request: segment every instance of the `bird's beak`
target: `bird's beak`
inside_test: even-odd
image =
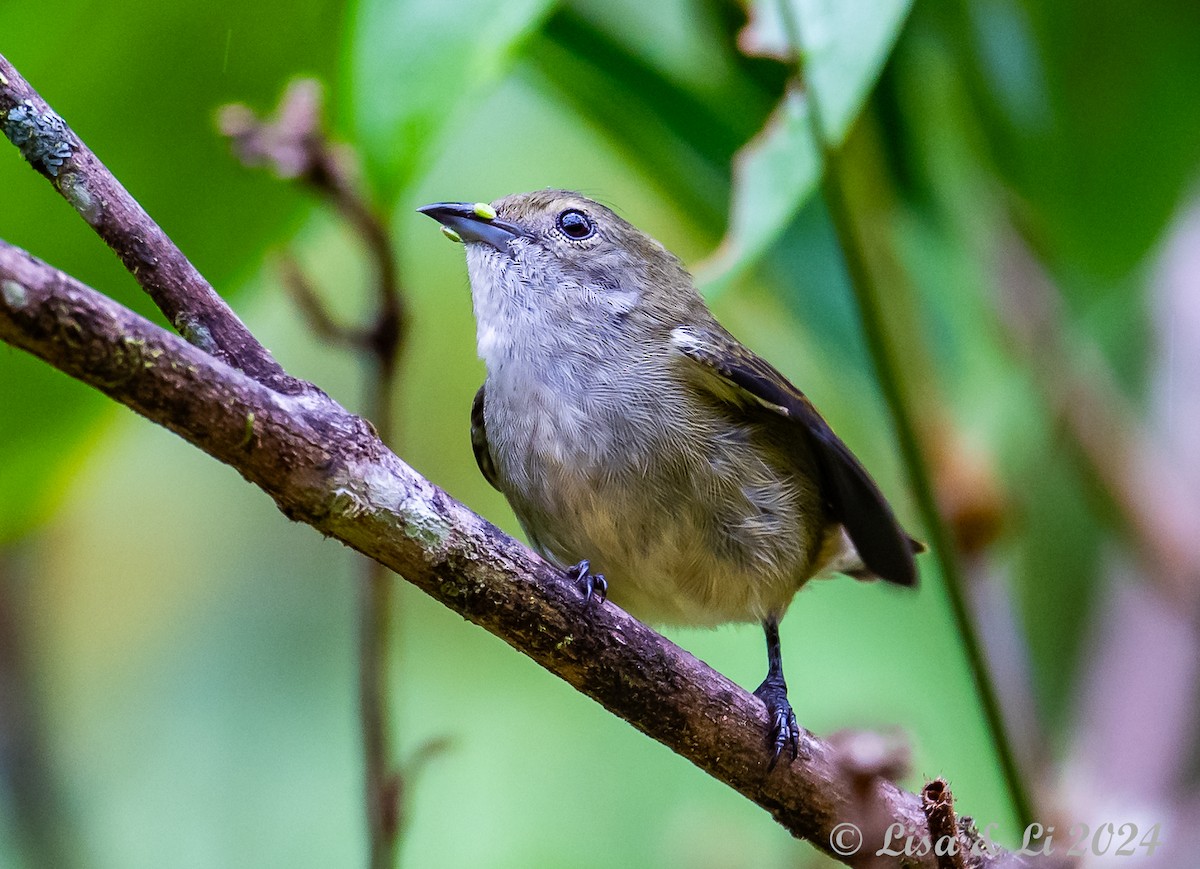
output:
[[[464,242],[482,242],[490,245],[502,253],[508,253],[508,243],[519,237],[528,237],[529,233],[521,226],[498,218],[494,209],[485,203],[442,202],[423,206],[417,210],[438,221],[443,227],[456,235]]]

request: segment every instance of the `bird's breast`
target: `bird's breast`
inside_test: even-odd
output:
[[[602,359],[570,360],[565,353],[536,364],[513,359],[489,373],[484,414],[492,447],[501,469],[516,481],[532,484],[551,473],[606,477],[619,474],[625,467],[642,465],[653,455],[663,456],[662,386],[643,372]]]
[[[578,365],[562,363],[489,372],[484,409],[490,449],[504,491],[536,549],[565,566],[587,557],[598,571],[608,574],[613,599],[644,619],[682,623],[708,623],[761,618],[786,606],[804,574],[809,559],[804,514],[815,511],[811,492],[757,442],[752,428],[734,423],[686,391],[686,384],[669,381],[636,363]]]

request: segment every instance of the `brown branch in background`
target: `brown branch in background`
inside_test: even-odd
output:
[[[435,736],[425,740],[409,753],[403,762],[395,779],[398,789],[395,802],[399,812],[397,824],[397,838],[402,839],[407,827],[409,798],[417,783],[431,762],[450,751],[454,744],[451,738],[444,736]]]
[[[39,697],[30,627],[27,616],[31,611],[24,591],[32,582],[17,545],[0,546],[0,792],[5,793],[7,806],[15,818],[15,846],[5,852],[24,857],[23,865],[34,866],[74,867],[78,864],[74,829],[70,822],[57,775],[50,758],[42,718],[44,709]]]
[[[1192,613],[1200,606],[1200,539],[1193,522],[1200,513],[1200,498],[1179,475],[1172,473],[1172,462],[1132,410],[1098,348],[1087,344],[1069,328],[1059,292],[1016,231],[1001,247],[999,320],[1009,341],[1037,373],[1032,382],[1040,390],[1055,419],[1070,434],[1087,471],[1105,497],[1147,568],[1146,572],[1170,600]]]
[[[953,797],[947,782],[942,778],[936,778],[925,785],[921,792],[922,806],[925,813],[938,869],[966,869],[964,854],[964,845],[959,836],[957,820],[953,806]]]
[[[373,421],[381,441],[394,446],[394,411],[401,355],[410,320],[397,274],[397,254],[385,219],[363,194],[351,168],[354,162],[349,149],[333,147],[323,129],[321,87],[314,79],[300,79],[289,85],[272,119],[261,119],[243,104],[226,105],[219,113],[218,123],[222,133],[230,138],[235,155],[247,167],[271,167],[278,177],[298,181],[334,206],[362,240],[375,267],[376,310],[370,323],[362,328],[338,324],[295,259],[288,254],[281,265],[284,284],[314,332],[329,341],[358,351],[369,363],[364,391],[367,418]],[[365,773],[365,795],[372,869],[394,867],[403,821],[402,795],[411,790],[394,762],[389,671],[395,649],[393,638],[393,584],[387,569],[374,560],[364,559],[359,594],[359,697]]]
[[[316,289],[293,255],[285,253],[278,257],[277,267],[281,283],[309,328],[317,337],[329,344],[358,350],[370,341],[369,336],[365,331],[337,321],[319,295]]]
[[[340,212],[361,238],[376,270],[377,312],[367,333],[347,329],[341,337],[343,343],[368,341],[367,348],[393,376],[409,323],[407,305],[399,284],[397,258],[387,222],[359,188],[350,150],[333,146],[323,131],[321,119],[321,90],[318,82],[303,78],[289,85],[272,120],[259,119],[250,108],[240,104],[227,105],[220,111],[218,123],[222,133],[230,138],[237,158],[248,167],[270,167],[278,177],[298,181],[323,197]],[[328,319],[317,315],[319,329],[328,325]],[[306,313],[313,313],[313,306],[305,306]]]
[[[833,747],[811,734],[802,735],[799,760],[768,774],[764,736],[768,724],[762,704],[749,693],[612,604],[585,607],[579,589],[571,579],[417,474],[382,444],[369,425],[314,388],[298,396],[282,396],[19,249],[0,243],[0,339],[35,355],[177,434],[235,469],[270,495],[285,515],[308,524],[388,566],[435,599],[494,634],[630,723],[764,808],[789,831],[831,854],[831,839],[848,806],[862,801],[859,787]],[[867,794],[897,824],[923,834],[928,830],[919,797],[879,778]],[[838,857],[852,865],[866,865],[878,843],[867,842],[857,854]],[[1018,866],[1019,858],[1005,853],[987,856],[980,866]],[[906,866],[936,867],[932,854],[905,861]]]
[[[287,394],[301,388],[280,366],[162,230],[90,150],[17,72],[7,59],[0,55],[0,125],[10,141],[105,241],[172,324],[187,340],[267,385]]]
[[[852,800],[845,808],[844,821],[853,824],[853,835],[861,835],[863,841],[885,843],[889,841],[888,831],[894,821],[886,806],[875,797],[880,782],[898,780],[908,775],[911,764],[911,753],[909,743],[899,732],[883,733],[859,730],[842,730],[829,735],[829,743],[835,754],[835,762],[847,774]],[[867,850],[858,864],[862,869],[891,866],[887,855],[874,855],[876,848]],[[836,847],[846,840],[838,840],[833,843]]]

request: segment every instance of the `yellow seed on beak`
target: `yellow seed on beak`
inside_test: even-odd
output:
[[[497,216],[497,212],[489,204],[480,202],[474,204],[473,209],[475,215],[485,220],[494,220]]]
[[[442,233],[450,240],[457,243],[463,243],[460,235],[452,229],[443,225],[441,228]]]

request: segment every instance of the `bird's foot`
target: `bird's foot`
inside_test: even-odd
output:
[[[604,576],[600,574],[593,574],[590,569],[590,563],[585,558],[567,570],[569,574],[581,588],[585,596],[585,605],[590,604],[594,596],[600,602],[606,601],[608,585]]]
[[[774,769],[785,747],[789,748],[792,761],[798,757],[800,729],[792,707],[787,697],[787,687],[782,677],[768,676],[754,693],[765,705],[770,723],[769,742],[771,753],[768,772]]]

